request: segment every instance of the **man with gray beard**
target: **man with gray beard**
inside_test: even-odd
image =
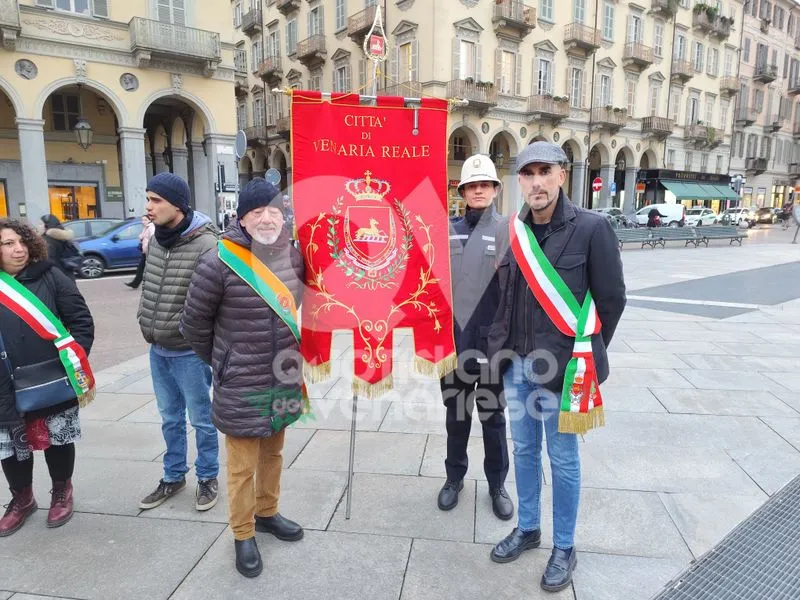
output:
[[[192,277],[180,328],[185,338],[200,358],[212,366],[213,388],[212,421],[226,437],[229,521],[235,540],[236,568],[245,577],[254,577],[261,573],[263,566],[255,538],[255,531],[270,533],[283,541],[297,541],[303,537],[303,528],[278,513],[284,429],[302,415],[305,399],[302,392],[302,362],[300,358],[297,307],[301,304],[304,275],[303,257],[291,244],[290,231],[284,224],[284,204],[278,190],[261,177],[249,181],[240,194],[237,215],[215,249],[202,256]]]

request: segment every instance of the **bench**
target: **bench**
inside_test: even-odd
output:
[[[625,243],[641,243],[642,249],[646,245],[650,245],[654,248],[650,230],[643,228],[636,228],[634,229],[616,229],[615,231],[618,241],[619,248],[622,249]]]
[[[717,239],[729,239],[729,246],[736,242],[741,246],[743,238],[748,237],[746,232],[742,232],[735,226],[722,226],[714,225],[707,227],[703,227],[702,232],[698,236],[697,244],[702,243],[707,247],[710,240]]]
[[[667,241],[685,241],[685,247],[692,243],[696,248],[700,240],[695,227],[685,227],[677,228],[667,227],[658,229],[653,232],[654,243],[653,247],[660,245],[664,248]]]

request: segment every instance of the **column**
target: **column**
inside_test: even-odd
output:
[[[155,154],[155,173],[158,174],[164,172],[169,172],[170,169],[165,160],[163,151],[158,153],[158,150]]]
[[[198,202],[197,208],[211,217],[217,224],[220,207],[214,192],[216,183],[219,183],[218,194],[222,194],[226,184],[233,187],[237,182],[238,172],[234,150],[235,136],[231,135],[209,134],[205,135],[209,183],[209,189],[212,195],[210,204],[203,206]],[[224,181],[219,181],[220,166],[224,167]]]
[[[625,170],[625,190],[622,207],[623,214],[629,214],[634,212],[636,204],[636,193],[635,189],[637,176],[638,172],[638,168],[634,167],[627,167]]]
[[[22,174],[24,190],[25,212],[24,216],[32,223],[38,225],[42,216],[50,213],[46,160],[43,130],[44,121],[40,119],[15,118],[18,127],[19,145]]]
[[[610,186],[614,179],[615,169],[615,165],[602,165],[600,171],[600,176],[603,181],[602,189],[600,193],[599,204],[592,208],[606,208],[611,206]]]
[[[185,148],[172,148],[172,172],[181,177],[188,182],[189,181],[188,160],[188,150]]]
[[[586,197],[586,191],[585,187],[586,183],[586,171],[587,167],[584,161],[577,161],[572,164],[572,196],[570,199],[574,205],[583,207],[585,205]]]
[[[194,207],[204,206],[208,206],[212,204],[214,196],[213,191],[213,185],[209,189],[208,161],[203,147],[203,143],[199,142],[190,142],[190,149],[192,156],[193,184],[192,189],[194,201]]]
[[[123,127],[118,130],[120,141],[122,168],[123,204],[126,218],[144,215],[145,210],[146,198],[145,190],[148,179],[144,141],[146,130],[142,128],[131,128]]]
[[[146,152],[145,155],[145,161],[146,167],[145,165],[146,175],[148,180],[153,177],[155,173],[151,154]]]

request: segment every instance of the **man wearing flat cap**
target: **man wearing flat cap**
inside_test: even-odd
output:
[[[482,430],[484,453],[483,465],[494,514],[504,521],[513,518],[514,505],[504,486],[509,466],[502,384],[498,379],[492,380],[486,355],[486,334],[497,309],[500,293],[497,277],[498,232],[501,240],[507,227],[507,218],[498,215],[493,203],[502,186],[490,157],[478,154],[468,158],[464,163],[458,188],[467,205],[465,215],[450,222],[450,250],[455,343],[459,358],[457,369],[441,379],[441,389],[446,412],[447,448],[445,464],[446,481],[438,496],[438,507],[442,510],[450,510],[456,507],[468,466],[467,448],[471,429],[473,406],[477,404]]]
[[[518,526],[492,549],[491,558],[498,563],[514,561],[525,550],[540,546],[540,505],[542,485],[541,444],[545,436],[552,475],[553,515],[553,550],[541,581],[541,588],[556,592],[569,586],[577,560],[574,538],[580,495],[580,466],[577,435],[603,424],[602,399],[599,386],[609,376],[607,350],[626,303],[622,266],[616,236],[605,216],[573,205],[561,188],[566,178],[566,155],[558,146],[545,142],[534,142],[519,153],[516,168],[524,202],[522,209],[509,223],[510,251],[499,261],[498,274],[503,297],[488,336],[489,356],[502,351],[512,358],[500,364],[511,425],[518,497]]]
[[[215,249],[201,258],[191,280],[181,325],[184,336],[198,356],[212,367],[214,392],[213,423],[226,436],[229,521],[235,540],[236,568],[245,577],[257,577],[264,567],[255,539],[255,531],[269,533],[284,541],[297,541],[303,537],[303,528],[278,513],[278,507],[285,428],[301,416],[304,404],[297,309],[301,302],[304,277],[303,256],[291,245],[290,232],[285,226],[284,203],[278,189],[261,177],[249,181],[240,193],[237,214]]]

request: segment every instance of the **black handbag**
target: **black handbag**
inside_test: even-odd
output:
[[[38,363],[14,368],[13,377],[16,409],[21,413],[26,413],[50,407],[76,398],[76,394],[68,378],[64,367],[59,358],[56,358]]]

